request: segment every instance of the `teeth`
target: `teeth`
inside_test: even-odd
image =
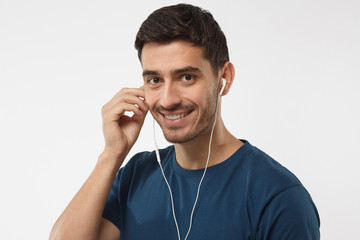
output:
[[[182,114],[174,115],[165,115],[165,118],[171,120],[175,120],[183,117],[187,115],[188,114],[183,113]]]

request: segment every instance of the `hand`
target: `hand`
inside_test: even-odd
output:
[[[105,147],[104,152],[113,156],[117,159],[124,159],[137,139],[144,121],[148,109],[144,99],[144,87],[138,88],[125,88],[121,90],[106,104],[102,107],[103,130],[105,141]],[[134,113],[132,117],[125,115],[126,110]]]

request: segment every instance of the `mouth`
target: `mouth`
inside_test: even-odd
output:
[[[191,111],[188,112],[174,115],[165,115],[164,113],[164,117],[167,119],[172,120],[176,120],[184,117],[188,115],[188,113],[189,115]]]
[[[185,117],[190,114],[193,110],[189,110],[191,111],[181,113],[173,114],[165,113],[161,113],[161,114],[165,119],[170,120],[172,121],[181,119]]]

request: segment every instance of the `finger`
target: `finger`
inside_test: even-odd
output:
[[[146,111],[148,110],[148,108],[145,102],[145,100],[135,96],[128,96],[128,98],[124,99],[124,102],[131,104],[137,105],[141,110]]]
[[[141,109],[145,111],[148,110],[147,105],[146,105],[143,97],[140,96],[144,96],[142,91],[138,89],[123,89],[117,93],[108,103],[109,107],[120,104],[123,102],[125,102],[138,105]]]
[[[139,109],[136,105],[124,102],[120,103],[122,104],[116,104],[114,105],[110,104],[106,104],[102,109],[102,116],[104,120],[108,120],[113,121],[118,119],[123,115],[124,115],[126,111],[129,111],[137,114],[141,114],[141,109]]]
[[[145,97],[144,89],[140,87],[141,88],[124,88],[119,91],[115,96],[115,97],[121,95],[119,96],[124,95],[132,95],[143,98]]]
[[[148,111],[144,111],[146,112],[142,112],[142,114],[135,114],[131,117],[140,124],[142,125],[146,116]]]
[[[125,115],[125,112],[134,112],[132,113],[141,115],[143,111],[137,106],[133,104],[125,103],[124,103],[120,106],[115,106],[111,111],[111,113],[115,116],[120,116]]]
[[[148,109],[147,105],[145,104],[144,100],[132,95],[128,95],[130,96],[122,96],[121,98],[117,99],[113,99],[113,101],[108,104],[108,108],[114,108],[121,105],[126,104],[131,104],[139,108],[143,111],[147,111]]]

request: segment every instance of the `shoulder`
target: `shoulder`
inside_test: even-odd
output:
[[[261,206],[265,207],[278,196],[288,196],[284,192],[288,192],[292,194],[299,194],[306,198],[308,197],[300,181],[293,173],[267,154],[256,147],[246,142],[244,146],[246,146],[247,150],[242,160],[243,161],[242,165],[244,173],[246,176],[245,181],[247,200],[248,206],[252,213],[256,213],[255,215],[260,215],[262,210]],[[293,189],[290,192],[289,189]]]
[[[130,168],[138,166],[148,165],[154,163],[158,164],[157,163],[156,155],[155,151],[142,151],[144,152],[140,152],[134,155],[124,167],[125,168]],[[167,160],[174,151],[174,145],[173,147],[172,145],[162,149],[159,149],[160,156],[162,161],[163,161]]]
[[[296,176],[286,168],[267,154],[252,145],[248,144],[248,148],[243,160],[243,165],[246,170],[247,202],[247,207],[248,213],[257,231],[259,239],[284,239],[279,236],[304,236],[303,233],[308,228],[308,233],[316,237],[311,237],[307,239],[317,239],[320,221],[316,207],[307,191]],[[291,238],[295,240],[300,238]]]
[[[252,187],[257,187],[254,189],[271,189],[274,191],[281,191],[284,189],[294,186],[301,185],[301,183],[297,177],[289,170],[283,166],[278,162],[270,156],[261,150],[247,142],[243,145],[246,146],[247,150],[244,155],[243,162],[242,164],[246,171],[247,179],[249,180],[248,184],[252,185]]]
[[[122,178],[132,178],[136,175],[142,174],[143,175],[150,172],[157,170],[158,170],[158,164],[155,151],[144,151],[136,154],[120,169],[118,175],[121,175]],[[174,146],[169,146],[163,149],[159,149],[160,156],[162,161],[167,161],[170,157],[174,150]]]

